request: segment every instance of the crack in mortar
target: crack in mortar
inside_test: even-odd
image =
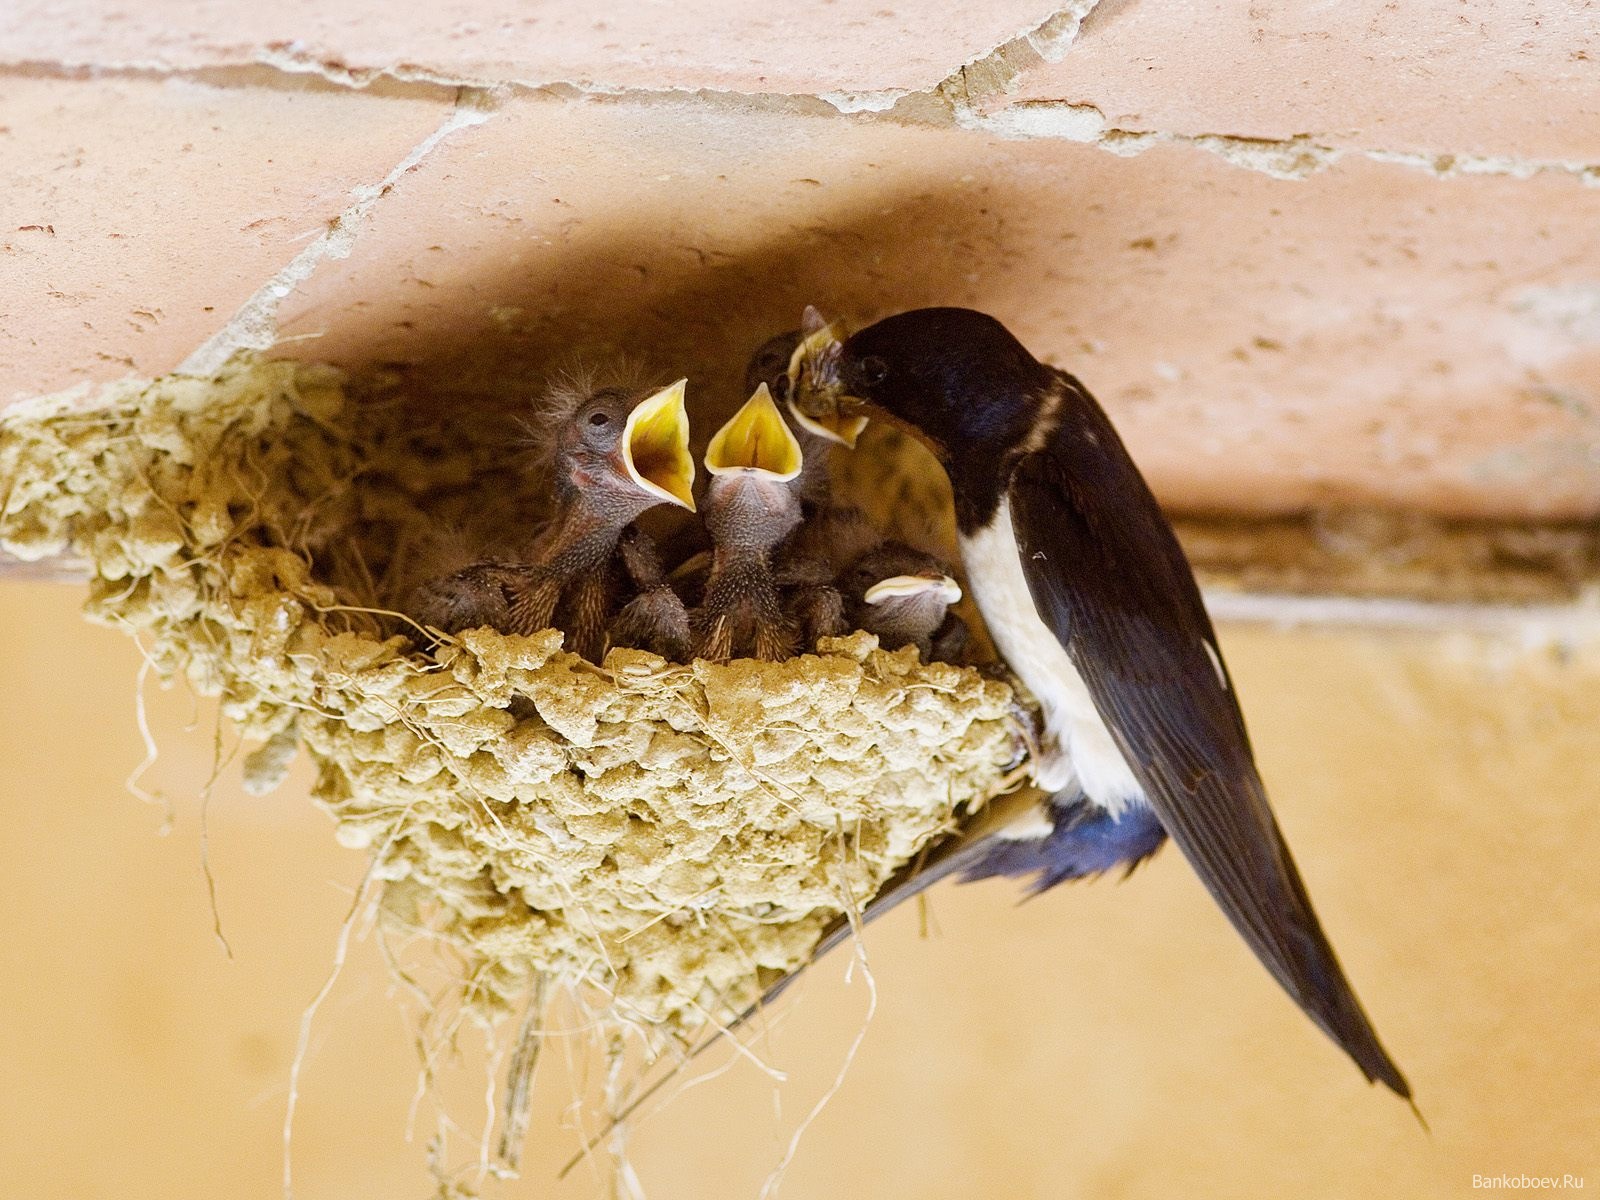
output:
[[[277,314],[282,301],[310,276],[323,260],[348,257],[359,231],[379,200],[452,134],[484,122],[493,114],[493,98],[483,92],[464,90],[458,94],[456,107],[434,132],[416,146],[378,183],[352,189],[356,202],[332,221],[328,229],[255,292],[216,333],[188,356],[177,368],[176,374],[201,377],[215,376],[229,359],[239,352],[268,349],[278,341]]]
[[[206,86],[359,91],[376,97],[453,98],[455,107],[443,123],[376,184],[353,189],[354,202],[314,242],[279,270],[217,331],[179,365],[180,375],[211,376],[236,352],[267,349],[277,341],[277,313],[281,303],[327,259],[346,258],[373,207],[401,179],[457,131],[488,121],[500,102],[512,95],[542,96],[559,102],[692,103],[716,110],[891,121],[909,126],[959,128],[1008,140],[1063,139],[1127,157],[1161,146],[1181,146],[1215,155],[1231,165],[1286,180],[1304,180],[1351,156],[1427,172],[1440,179],[1485,175],[1525,179],[1542,174],[1565,174],[1590,187],[1600,187],[1600,164],[1484,155],[1411,153],[1335,146],[1307,134],[1272,140],[1225,134],[1186,134],[1113,128],[1098,106],[1060,101],[1027,101],[985,112],[984,105],[1004,98],[1019,79],[1038,65],[1062,61],[1100,0],[1072,0],[1043,21],[958,67],[950,76],[925,91],[897,89],[799,94],[680,88],[653,89],[572,81],[489,80],[457,77],[408,64],[362,69],[315,57],[297,42],[268,46],[247,63],[183,70],[157,60],[108,65],[67,61],[0,64],[0,77],[180,79]],[[87,388],[70,398],[77,407],[88,401]],[[58,407],[67,396],[48,397]]]
[[[961,67],[933,90],[933,94],[949,103],[954,111],[972,107],[990,98],[1005,95],[1026,72],[1041,65],[1062,61],[1075,40],[1083,22],[1099,0],[1075,0],[1035,27],[996,47],[985,55]]]
[[[1600,163],[1529,159],[1459,153],[1428,154],[1331,145],[1305,133],[1281,140],[1222,134],[1181,134],[1159,131],[1129,130],[1110,126],[1102,111],[1095,105],[1053,101],[1030,101],[985,114],[971,105],[959,104],[952,110],[956,125],[1011,140],[1056,139],[1086,144],[1128,158],[1162,145],[1181,146],[1216,155],[1232,165],[1284,180],[1303,180],[1352,157],[1424,171],[1444,180],[1478,175],[1525,179],[1545,173],[1570,175],[1587,187],[1600,187]]]
[[[954,86],[971,100],[991,90],[1003,90],[1030,67],[1060,60],[1076,37],[1082,22],[1101,0],[1072,0],[1037,24],[975,57],[929,88],[797,93],[761,93],[712,88],[644,88],[576,78],[525,79],[513,77],[485,78],[433,70],[407,63],[383,67],[352,67],[335,59],[320,57],[299,41],[271,43],[254,51],[248,61],[187,68],[156,58],[104,63],[73,59],[0,61],[0,76],[35,78],[144,78],[159,81],[176,78],[219,87],[312,87],[365,91],[388,85],[388,93],[435,99],[463,88],[572,93],[580,96],[649,98],[672,97],[726,97],[740,101],[819,100],[833,110],[847,114],[888,112],[904,97],[931,95]]]
[[[963,128],[1011,140],[1058,139],[1084,144],[1128,158],[1164,144],[1211,153],[1233,166],[1285,180],[1301,181],[1352,156],[1429,173],[1442,180],[1472,176],[1493,176],[1526,179],[1542,174],[1567,174],[1587,187],[1600,187],[1600,163],[1444,152],[1430,153],[1334,146],[1308,133],[1277,139],[1218,133],[1187,134],[1113,127],[1098,106],[1064,101],[1026,101],[991,112],[980,111],[985,102],[1001,99],[1032,68],[1063,60],[1100,0],[1075,0],[1041,22],[956,69],[948,78],[926,90],[826,91],[814,95],[683,88],[648,89],[591,83],[514,81],[500,86],[561,99],[643,103],[665,101],[692,102],[739,112],[757,111],[816,116],[839,114],[865,120],[882,119],[901,124]],[[385,72],[359,72],[287,57],[273,61],[283,69],[323,73],[330,80],[351,79],[351,86],[368,86]],[[437,88],[449,82],[448,77],[398,68],[388,77]]]
[[[953,110],[957,103],[975,105],[988,96],[1004,94],[1028,69],[1061,60],[1074,42],[1082,24],[1100,0],[1074,0],[1038,24],[993,47],[960,66],[932,88],[923,90],[903,89],[819,92],[818,96],[845,115],[893,113],[902,118],[914,118],[931,101]],[[894,112],[903,105],[906,111]]]
[[[181,68],[157,59],[105,64],[69,60],[57,61],[23,60],[0,64],[0,78],[76,81],[110,79],[161,83],[179,81],[221,89],[260,89],[282,91],[342,92],[357,91],[381,98],[419,99],[453,102],[464,89],[493,90],[502,85],[489,81],[453,79],[401,67],[362,71],[267,50],[255,61],[205,67]]]
[[[182,79],[207,86],[347,90],[375,95],[417,98],[530,95],[565,101],[696,104],[722,111],[881,120],[912,126],[956,127],[1010,140],[1058,139],[1087,145],[1122,156],[1133,156],[1158,146],[1179,146],[1213,154],[1234,166],[1284,180],[1303,180],[1351,157],[1427,172],[1440,179],[1486,176],[1526,179],[1545,174],[1567,175],[1587,187],[1600,187],[1600,163],[1445,152],[1432,153],[1336,146],[1310,133],[1275,139],[1219,133],[1186,134],[1115,127],[1095,104],[1051,100],[1025,101],[988,112],[982,106],[1000,99],[1033,67],[1063,59],[1099,0],[1074,0],[1039,24],[957,68],[950,76],[927,90],[824,91],[813,94],[738,91],[712,88],[647,88],[568,80],[484,79],[432,71],[408,64],[382,68],[357,68],[314,57],[294,43],[262,49],[250,63],[186,70],[151,60],[114,65],[32,61],[0,66],[0,76],[43,78],[111,78]],[[317,258],[343,255],[320,244],[307,251]],[[488,118],[481,111],[470,124]]]

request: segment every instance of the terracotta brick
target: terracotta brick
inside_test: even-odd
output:
[[[120,79],[79,81],[0,79],[0,252],[5,318],[0,321],[0,401],[114,379],[130,372],[147,375],[170,371],[351,203],[350,189],[379,180],[438,125],[447,109],[436,101],[377,99],[322,90],[220,90],[187,82]]]
[[[1600,9],[1592,3],[1530,5],[1522,0],[1477,0],[1462,4],[1395,4],[1380,0],[1315,5],[1304,0],[1261,0],[1248,4],[1212,0],[1177,4],[1104,4],[1086,20],[1072,50],[1059,62],[1030,71],[1010,95],[1012,101],[1062,100],[1096,105],[1114,128],[1279,139],[1306,133],[1324,144],[1440,156],[1452,154],[1600,163]]]
[[[1281,511],[1318,503],[1373,502],[1470,515],[1569,516],[1600,512],[1600,316],[1600,192],[1567,177],[1436,179],[1423,172],[1355,159],[1298,183],[1273,179],[1188,148],[1162,147],[1128,160],[1064,141],[1004,141],[967,132],[667,105],[523,103],[450,142],[388,196],[349,259],[325,265],[283,308],[284,352],[356,365],[403,364],[426,378],[513,392],[577,350],[644,352],[725,406],[735,400],[744,355],[811,302],[857,320],[924,303],[970,304],[999,314],[1038,352],[1077,372],[1108,406],[1165,500],[1182,509]],[[1522,236],[1507,236],[1507,212],[1516,212]]]
[[[871,5],[830,0],[791,0],[781,5],[732,4],[717,0],[598,7],[583,0],[444,0],[424,6],[376,0],[290,0],[269,4],[241,5],[188,0],[11,0],[0,20],[0,60],[100,64],[153,63],[185,70],[261,61],[325,62],[359,71],[392,68],[481,81],[570,82],[653,89],[706,89],[788,93],[929,88],[968,62],[1049,18],[1056,6],[1042,0],[993,0],[957,11],[936,0],[905,0]]]

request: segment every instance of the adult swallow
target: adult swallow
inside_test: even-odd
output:
[[[739,656],[778,660],[790,657],[797,648],[797,630],[784,612],[779,586],[773,571],[773,552],[802,521],[800,498],[791,485],[800,477],[803,463],[799,443],[779,413],[766,387],[762,384],[739,411],[713,435],[703,459],[709,478],[701,514],[714,546],[700,604],[691,616],[693,656],[719,662]]]
[[[688,450],[689,427],[685,407],[685,381],[662,388],[560,386],[551,391],[533,425],[549,458],[555,497],[553,516],[534,543],[521,581],[509,604],[510,632],[529,633],[554,626],[566,632],[568,649],[595,662],[604,654],[608,626],[627,581],[617,549],[627,527],[647,510],[663,502],[693,510],[694,464]]]
[[[1037,888],[1141,860],[1169,834],[1235,928],[1287,993],[1366,1075],[1409,1100],[1410,1086],[1381,1044],[1335,956],[1267,801],[1229,673],[1190,566],[1160,508],[1104,412],[1075,377],[1039,362],[996,319],[972,310],[933,307],[889,317],[828,348],[812,347],[809,370],[797,376],[796,404],[829,420],[861,411],[884,417],[924,441],[950,476],[967,583],[998,650],[1040,705],[1044,722],[1033,774],[1046,795],[1040,804],[1008,806],[1007,820],[950,845],[944,857],[965,856],[943,873],[1034,875]]]

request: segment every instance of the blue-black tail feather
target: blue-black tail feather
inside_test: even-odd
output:
[[[1151,809],[1135,802],[1114,815],[1090,801],[1075,787],[1047,798],[1050,831],[1042,837],[1004,837],[1001,831],[955,834],[904,865],[860,912],[860,925],[868,924],[947,877],[965,883],[987,878],[1034,876],[1027,888],[1029,898],[1064,882],[1096,876],[1123,865],[1129,873],[1158,850],[1168,837]],[[806,965],[818,960],[849,937],[853,926],[841,915],[824,932]],[[800,975],[802,966],[769,987],[756,1007],[770,1003]],[[735,1028],[756,1011],[752,1008],[733,1023]]]
[[[1135,802],[1114,815],[1075,792],[1051,798],[1052,832],[1040,839],[988,839],[983,855],[963,867],[961,877],[963,883],[996,876],[1017,877],[1034,876],[1027,891],[1033,896],[1064,882],[1096,876],[1118,867],[1125,867],[1124,877],[1157,851],[1166,839],[1166,833],[1151,808]]]

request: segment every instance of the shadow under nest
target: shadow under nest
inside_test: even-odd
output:
[[[614,648],[598,666],[565,651],[559,630],[518,637],[480,628],[435,641],[396,610],[441,527],[470,542],[488,530],[538,522],[548,488],[527,470],[513,405],[488,397],[421,400],[392,379],[351,380],[324,366],[239,358],[210,381],[174,376],[128,387],[109,408],[34,410],[0,428],[0,544],[29,559],[71,549],[95,566],[89,613],[139,636],[155,668],[217,695],[243,735],[262,744],[246,759],[246,785],[259,793],[277,784],[300,745],[318,766],[313,797],[335,817],[340,842],[369,851],[385,931],[451,947],[457,1005],[490,1017],[519,1007],[549,979],[587,995],[597,1017],[677,1038],[741,1012],[773,981],[802,962],[831,918],[865,904],[899,865],[997,790],[1017,754],[1009,688],[971,668],[920,661],[914,647],[887,653],[867,633],[831,640],[789,661],[672,664],[647,652]],[[911,477],[888,487],[891,502],[926,486]],[[872,470],[881,513],[887,469]]]

